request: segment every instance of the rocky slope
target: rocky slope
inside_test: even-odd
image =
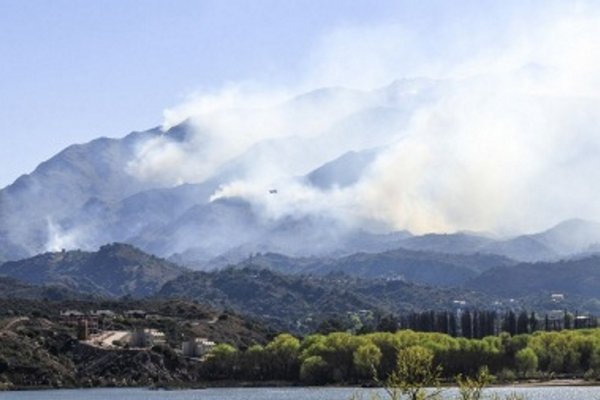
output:
[[[30,302],[28,307],[13,311],[13,315],[7,316],[0,312],[0,389],[29,388],[41,388],[156,386],[197,385],[206,375],[198,361],[187,360],[174,350],[180,348],[182,337],[204,336],[219,343],[229,343],[243,349],[254,344],[264,344],[273,336],[267,329],[253,321],[231,314],[221,314],[207,307],[178,301],[164,302],[62,302]],[[156,315],[152,322],[144,322],[150,327],[161,330],[167,334],[167,344],[141,350],[102,349],[78,342],[75,338],[74,328],[60,324],[58,312],[67,308],[71,309],[88,310],[103,307],[119,312],[123,309],[135,308],[145,310]],[[112,322],[114,329],[131,329],[143,322],[120,320]]]

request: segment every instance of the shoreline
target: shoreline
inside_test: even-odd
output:
[[[553,379],[551,380],[543,381],[529,380],[531,381],[517,382],[513,384],[490,385],[489,387],[515,387],[519,388],[521,387],[525,388],[530,387],[581,387],[586,386],[593,387],[600,386],[600,382],[596,381],[587,381],[583,379]]]
[[[378,386],[364,385],[326,385],[316,386],[304,385],[299,382],[275,381],[254,382],[242,381],[222,381],[218,382],[200,382],[192,384],[181,383],[163,384],[158,384],[151,386],[72,386],[58,387],[36,386],[4,387],[0,387],[0,392],[37,391],[72,390],[115,389],[143,389],[160,391],[195,390],[215,389],[256,388],[330,388],[378,389]],[[600,381],[587,381],[583,379],[552,379],[554,380],[540,381],[533,380],[502,384],[492,384],[486,387],[487,389],[508,388],[579,387],[600,387]],[[445,389],[450,389],[458,387],[450,384],[441,386]]]

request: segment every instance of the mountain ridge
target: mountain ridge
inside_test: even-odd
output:
[[[190,118],[167,129],[157,128],[129,134],[122,138],[101,138],[68,147],[0,191],[0,261],[11,261],[49,251],[77,249],[91,250],[107,243],[120,242],[132,244],[147,252],[203,269],[241,261],[254,252],[276,252],[294,256],[341,257],[360,251],[375,252],[403,248],[410,250],[460,254],[494,254],[522,261],[551,261],[595,252],[600,243],[600,225],[587,221],[566,221],[544,232],[501,239],[470,233],[431,234],[391,239],[382,235],[394,230],[385,222],[369,216],[378,213],[376,209],[354,216],[354,205],[328,209],[328,199],[341,193],[363,193],[358,186],[364,176],[371,176],[380,159],[404,143],[414,110],[433,101],[451,82],[423,79],[397,81],[372,91],[325,88],[279,103],[271,108],[219,111],[217,117],[232,120],[232,135],[266,126],[276,117],[295,122],[291,126],[274,124],[274,132],[223,150],[220,131],[202,118]],[[181,161],[199,159],[199,165]],[[326,119],[312,118],[317,115],[327,115]]]
[[[72,251],[45,253],[23,260],[6,262],[0,266],[0,276],[10,277],[29,284],[38,285],[58,285],[74,291],[102,296],[115,297],[130,295],[134,297],[142,297],[150,295],[157,291],[163,284],[185,272],[185,269],[169,262],[144,253],[130,245],[120,244],[103,245],[97,252]]]

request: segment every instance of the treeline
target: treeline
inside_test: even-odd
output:
[[[514,336],[526,333],[531,333],[539,331],[559,331],[565,329],[592,329],[598,327],[598,318],[595,316],[564,311],[555,311],[549,314],[540,314],[524,311],[516,312],[511,310],[504,312],[466,309],[457,311],[428,311],[397,316],[391,314],[387,315],[379,315],[367,314],[369,319],[361,318],[356,314],[350,314],[345,321],[334,318],[327,319],[317,328],[317,332],[325,334],[338,331],[349,331],[362,334],[377,332],[395,332],[401,329],[408,329],[420,332],[433,332],[444,333],[453,337],[465,337],[471,339],[480,339],[485,337],[498,335],[502,332],[507,332]]]
[[[572,330],[573,331],[538,332],[513,336],[507,333],[480,339],[456,338],[440,333],[420,333],[405,329],[394,333],[383,332],[360,335],[338,332],[325,335],[319,334],[308,336],[301,340],[288,334],[281,334],[265,346],[255,345],[242,352],[227,344],[217,345],[205,360],[203,374],[208,380],[228,379],[257,381],[278,380],[301,382],[308,384],[346,383],[353,384],[377,381],[385,382],[395,370],[403,350],[417,346],[431,353],[434,365],[440,368],[442,378],[452,380],[457,374],[472,375],[484,367],[503,380],[512,380],[518,377],[551,377],[556,375],[583,376],[592,380],[600,375],[600,329]]]
[[[518,313],[511,311],[504,312],[472,310],[461,310],[457,312],[440,312],[430,311],[418,313],[412,313],[398,317],[390,315],[380,318],[376,324],[371,327],[367,325],[362,326],[358,333],[368,333],[378,331],[394,332],[400,329],[408,329],[421,332],[435,332],[447,334],[453,337],[480,338],[497,335],[504,331],[512,335],[526,334],[538,331],[559,331],[565,329],[589,329],[598,327],[598,321],[596,317],[577,313],[572,313],[565,311],[539,315],[533,312],[522,311]]]

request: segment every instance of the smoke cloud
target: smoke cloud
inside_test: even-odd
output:
[[[304,80],[285,87],[270,88],[268,83],[231,85],[219,92],[193,95],[188,102],[165,111],[164,135],[143,145],[129,166],[131,174],[168,185],[216,179],[220,184],[210,201],[236,196],[246,199],[267,219],[317,214],[335,217],[349,226],[380,231],[406,229],[416,233],[470,230],[510,233],[535,231],[571,217],[600,219],[600,204],[594,197],[599,192],[600,150],[600,15],[594,3],[543,3],[503,13],[497,22],[491,15],[472,14],[415,25],[350,26],[334,30],[314,46]],[[323,189],[306,178],[312,171],[350,151],[361,152],[374,150],[378,156],[358,174],[353,184],[336,184]],[[167,130],[185,121],[193,127],[193,134],[183,140],[172,140]]]

